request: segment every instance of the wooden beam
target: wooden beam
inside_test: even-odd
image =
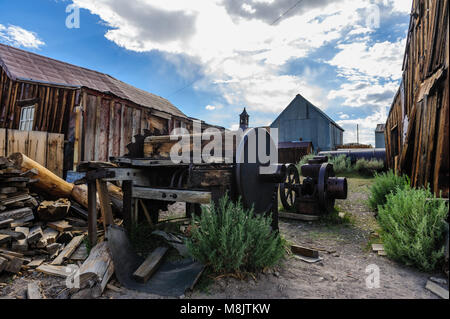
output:
[[[164,256],[168,249],[167,247],[157,247],[138,268],[133,274],[133,277],[138,281],[142,283],[147,282],[157,269],[161,263]]]
[[[316,250],[300,246],[295,245],[291,245],[291,250],[293,253],[302,255],[308,257],[314,258],[318,258],[319,256],[319,252]]]
[[[182,190],[162,189],[151,188],[141,187],[132,187],[132,197],[137,198],[150,199],[166,201],[171,201],[184,202],[205,204],[209,204],[211,200],[211,192],[197,191]]]

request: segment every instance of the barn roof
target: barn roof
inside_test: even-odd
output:
[[[271,125],[275,125],[274,124],[283,113],[297,101],[295,100],[302,99],[307,102],[320,114],[327,120],[339,129],[343,131],[345,131],[344,129],[333,120],[324,112],[319,108],[315,106],[301,95],[299,94],[296,95],[296,96],[291,102],[280,114],[277,118]]]
[[[374,131],[384,133],[385,129],[385,124],[377,124],[376,130]]]
[[[4,68],[10,78],[16,81],[26,81],[42,83],[53,85],[72,87],[84,87],[108,94],[112,94],[118,97],[142,106],[151,108],[174,115],[182,117],[187,116],[167,100],[161,97],[137,88],[116,79],[109,75],[63,62],[9,46],[0,43],[0,66]]]

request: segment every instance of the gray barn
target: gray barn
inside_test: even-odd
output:
[[[337,145],[343,145],[343,129],[322,111],[299,94],[294,99],[283,111],[271,125],[270,128],[279,128],[279,142],[306,141],[312,142],[314,151],[322,151],[335,150]]]

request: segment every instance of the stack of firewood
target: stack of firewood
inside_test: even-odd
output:
[[[38,181],[35,177],[39,174],[36,169],[22,171],[6,158],[0,156],[0,274],[4,271],[17,274],[24,270],[35,268],[46,262],[56,265],[60,265],[69,259],[81,261],[87,257],[87,250],[85,245],[81,245],[87,230],[87,221],[69,215],[69,211],[71,204],[69,200],[62,198],[55,201],[42,201],[42,196],[29,191],[32,184]]]

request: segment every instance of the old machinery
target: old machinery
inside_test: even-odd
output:
[[[301,181],[297,167],[291,163],[287,168],[285,182],[280,184],[280,198],[286,210],[307,215],[320,215],[330,213],[334,210],[335,199],[347,199],[347,182],[346,178],[340,178],[335,176],[332,164],[328,163],[328,158],[325,156],[316,156],[306,164],[301,166],[301,174],[303,178]]]

